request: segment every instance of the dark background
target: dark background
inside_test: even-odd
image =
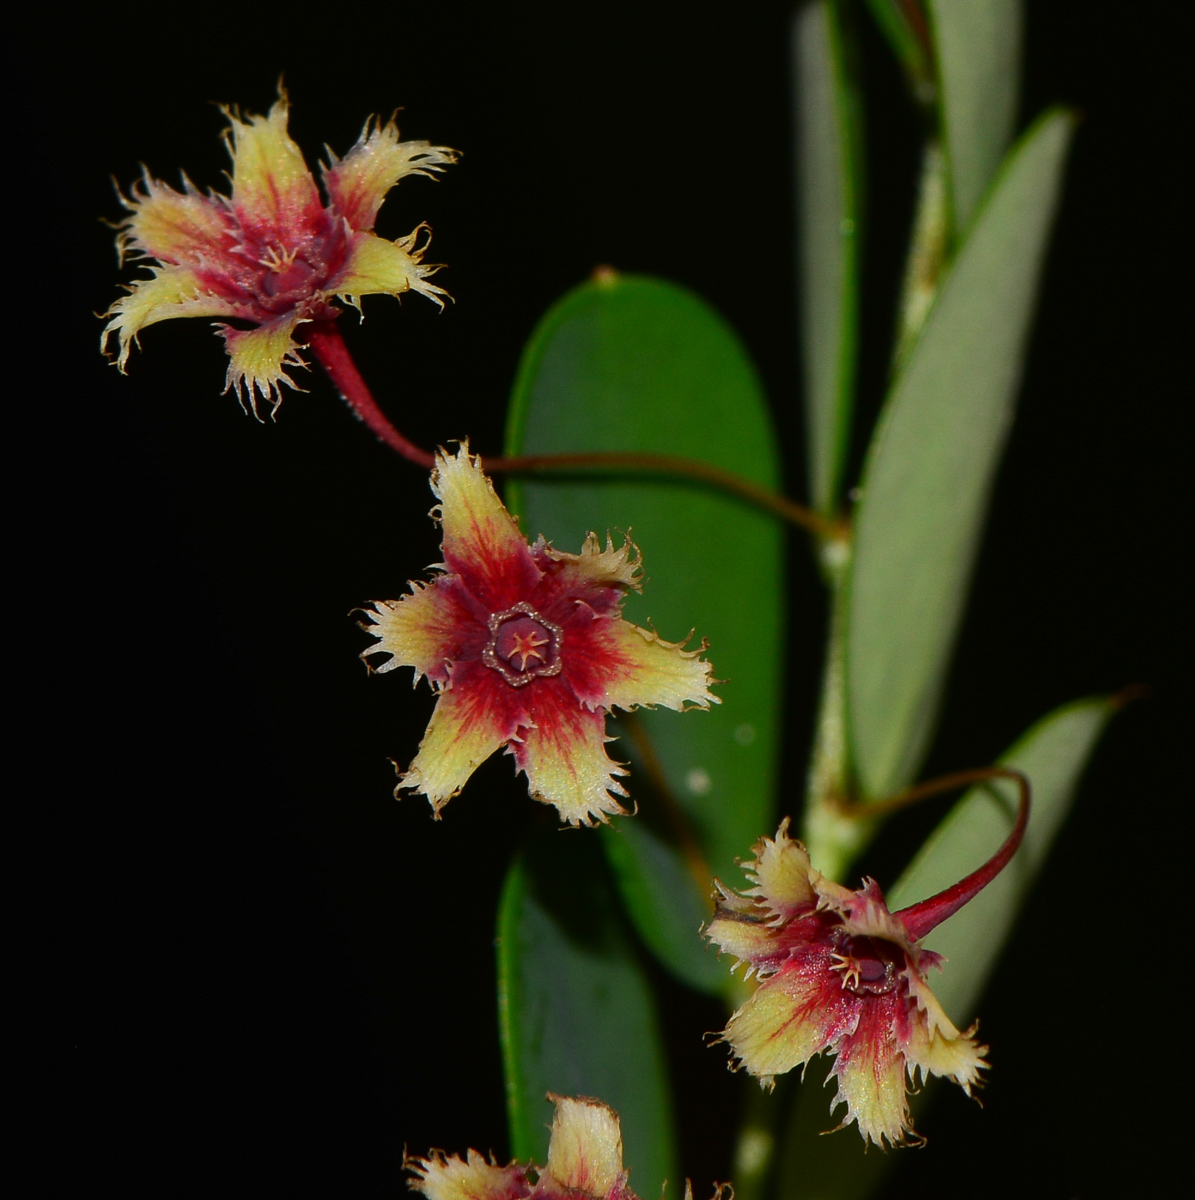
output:
[[[438,555],[426,477],[371,441],[316,374],[263,425],[221,394],[225,355],[203,321],[169,322],[148,331],[124,378],[99,358],[97,313],[117,295],[111,175],[127,185],[144,162],[159,178],[221,184],[220,101],[264,112],[284,71],[293,106],[291,130],[312,161],[324,141],[344,153],[367,115],[403,105],[403,133],[464,149],[442,182],[406,181],[387,203],[379,231],[393,238],[427,218],[456,303],[442,316],[420,298],[367,303],[368,322],[348,335],[385,407],[409,436],[426,446],[468,434],[479,450],[497,451],[518,351],[544,308],[601,262],[690,285],[726,315],[753,352],[772,398],[796,496],[803,491],[795,350],[786,5],[744,5],[704,18],[684,4],[487,7],[387,3],[293,10],[277,6],[113,8],[67,28],[49,7],[10,19],[8,365],[18,724],[13,753],[17,991],[30,1005],[14,1046],[33,1066],[23,1113],[46,1185],[70,1172],[127,1194],[399,1195],[402,1146],[507,1150],[493,994],[492,920],[502,875],[535,810],[504,757],[487,764],[436,825],[420,799],[394,804],[388,755],[409,759],[431,702],[399,678],[369,679],[355,657],[366,643],[347,613],[364,599],[394,595]],[[1179,136],[1165,51],[1177,30],[1129,23],[1123,7],[1032,5],[1023,115],[1060,100],[1084,111],[1015,430],[930,772],[987,762],[1049,708],[1077,696],[1147,682],[1153,695],[1120,715],[1096,755],[1072,819],[981,1011],[994,1065],[983,1111],[951,1094],[924,1120],[929,1149],[900,1154],[888,1195],[1093,1197],[1142,1186],[1172,1145],[1191,1068],[1183,963],[1189,938],[1175,878],[1185,876],[1188,730],[1180,709],[1180,427],[1176,239],[1189,198],[1169,175]],[[879,39],[866,28],[870,176],[864,413],[874,414],[912,198],[918,125]],[[725,1176],[737,1086],[698,1035],[721,1022],[717,1010],[673,986],[672,1050],[683,1087],[684,1161],[699,1196]],[[800,540],[794,537],[788,806],[797,807],[820,657],[822,599]],[[889,882],[936,814],[909,816],[868,866]]]

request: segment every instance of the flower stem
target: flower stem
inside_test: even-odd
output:
[[[912,803],[933,794],[974,782],[1003,778],[1017,782],[1020,794],[1017,816],[1012,831],[1002,846],[986,863],[959,882],[929,898],[896,913],[915,942],[922,939],[934,928],[960,909],[997,877],[1012,858],[1022,842],[1029,818],[1031,789],[1027,777],[1019,771],[1005,767],[990,767],[958,772],[911,788],[883,803],[890,809]]]
[[[383,442],[405,459],[429,470],[436,464],[434,456],[411,443],[393,425],[381,410],[352,358],[340,332],[337,322],[333,320],[313,322],[306,341],[315,357],[354,414]]]
[[[847,536],[847,525],[842,521],[828,518],[732,472],[698,460],[671,455],[634,452],[597,452],[508,457],[483,457],[483,468],[490,473],[534,474],[560,471],[611,472],[617,471],[688,478],[731,494],[827,540],[839,541]],[[314,356],[355,415],[384,443],[405,459],[429,470],[435,465],[435,456],[406,439],[385,416],[353,361],[335,320],[313,322],[307,340]]]

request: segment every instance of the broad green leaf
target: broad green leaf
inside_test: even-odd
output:
[[[499,1020],[505,1067],[511,1154],[522,1161],[546,1163],[552,1108],[546,1093],[598,1098],[616,1109],[621,1119],[626,1163],[636,1190],[647,1196],[659,1196],[665,1179],[678,1180],[671,1105],[654,997],[621,915],[596,838],[591,834],[542,828],[508,873],[498,914]]]
[[[1027,892],[1044,865],[1047,854],[1068,813],[1079,778],[1107,722],[1116,709],[1116,702],[1104,696],[1075,702],[1053,712],[1028,731],[999,761],[1024,773],[1030,780],[1032,793],[1030,822],[1022,846],[1009,866],[979,896],[927,936],[925,945],[947,956],[949,963],[933,981],[934,992],[955,1022],[966,1023],[1004,945]],[[888,894],[889,907],[896,911],[946,888],[986,861],[1008,834],[1016,808],[1017,790],[1011,782],[995,781],[990,785],[970,789],[941,823]]]
[[[864,797],[877,798],[894,792],[913,778],[930,740],[997,469],[1012,420],[1035,299],[1074,123],[1071,114],[1055,110],[1043,115],[1013,149],[941,284],[935,301],[892,386],[867,455],[854,528],[848,604],[847,655],[848,724],[854,765]]]
[[[562,549],[576,551],[587,531],[630,530],[642,551],[646,577],[643,594],[628,596],[623,615],[640,625],[654,624],[663,638],[707,637],[723,703],[706,712],[649,711],[637,714],[667,785],[665,798],[652,786],[650,770],[623,735],[611,752],[633,761],[627,789],[640,806],[638,817],[618,820],[605,837],[624,901],[645,943],[685,982],[708,991],[725,990],[729,976],[698,938],[697,927],[708,913],[708,883],[699,884],[676,831],[678,812],[689,826],[709,872],[725,877],[774,820],[783,648],[783,531],[777,521],[736,499],[689,481],[626,473],[613,477],[566,475],[511,480],[508,497],[529,535],[544,534]],[[657,452],[705,460],[775,489],[779,479],[777,448],[758,380],[740,343],[723,321],[696,296],[674,285],[650,278],[613,276],[582,285],[563,298],[543,319],[524,353],[512,401],[507,451],[512,454],[619,450]]]
[[[931,22],[937,61],[938,93],[943,138],[949,167],[954,229],[964,230],[997,170],[1012,138],[1018,99],[1022,22],[1022,0],[928,0],[927,9]]]
[[[1116,703],[1106,698],[1093,698],[1066,705],[1037,722],[999,761],[1025,772],[1032,786],[1031,820],[1022,847],[1006,870],[975,899],[929,935],[924,944],[949,957],[943,972],[933,972],[932,987],[948,1014],[962,1026],[968,1022],[1027,895],[1070,808],[1077,784]],[[828,1110],[835,1086],[822,1087],[828,1064],[814,1063],[801,1087],[780,1159],[781,1185],[778,1194],[789,1200],[864,1200],[875,1193],[893,1163],[893,1155],[864,1154],[860,1138],[850,1129],[831,1137],[819,1136],[835,1124]],[[892,911],[917,902],[964,878],[996,851],[1010,830],[1018,798],[1015,784],[999,781],[969,790],[951,809],[886,897]],[[915,1121],[924,1108],[929,1089],[912,1100]]]
[[[861,198],[860,107],[846,52],[840,5],[833,0],[818,0],[799,9],[793,23],[793,59],[797,173],[800,334],[803,364],[810,501],[817,510],[831,515],[838,506],[842,474],[850,436],[856,368],[858,329],[858,250]]]

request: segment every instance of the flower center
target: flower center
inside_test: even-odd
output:
[[[562,666],[560,655],[562,627],[544,618],[528,604],[522,601],[511,608],[491,615],[488,622],[491,636],[482,653],[482,659],[486,666],[499,672],[512,687],[522,687],[539,677],[553,676],[560,673]]]
[[[889,993],[897,987],[897,974],[904,957],[901,948],[887,941],[863,936],[845,936],[840,940],[839,949],[832,955],[836,960],[831,968],[842,973],[842,987],[857,996],[869,996]]]

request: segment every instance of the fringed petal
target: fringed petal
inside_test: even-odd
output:
[[[599,1101],[586,1098],[569,1098],[549,1094],[556,1107],[550,1137],[547,1171],[556,1183],[570,1192],[597,1198],[606,1198],[623,1177],[623,1150],[619,1119],[614,1111]]]
[[[538,581],[540,574],[532,559],[530,549],[481,468],[481,460],[470,455],[467,443],[461,445],[456,455],[438,453],[430,484],[440,503],[433,513],[442,526],[444,559],[450,571],[460,577],[470,592],[491,612],[502,611],[525,599]]]
[[[459,793],[476,768],[514,735],[518,724],[526,724],[527,718],[505,706],[504,683],[492,681],[486,677],[499,678],[484,667],[470,663],[458,665],[447,690],[440,695],[416,757],[400,779],[395,792],[408,789],[425,795],[437,816],[444,805]]]
[[[405,1165],[412,1175],[411,1188],[422,1193],[428,1200],[525,1200],[532,1190],[527,1181],[525,1169],[513,1163],[503,1168],[489,1161],[475,1150],[469,1149],[466,1160],[433,1150],[427,1158],[408,1159]]]
[[[832,1073],[838,1080],[838,1090],[832,1108],[844,1102],[848,1110],[842,1125],[855,1121],[865,1140],[883,1148],[885,1140],[892,1146],[905,1144],[912,1132],[906,1092],[905,1061],[897,1042],[892,1009],[904,1000],[893,995],[872,998],[860,1007],[858,1028],[840,1042]]]
[[[443,308],[443,298],[449,293],[426,280],[440,268],[441,264],[423,264],[421,260],[428,243],[417,246],[417,235],[426,226],[421,226],[410,235],[396,242],[390,242],[371,233],[353,234],[348,258],[342,271],[329,285],[328,289],[357,307],[361,296],[371,294],[386,294],[398,296],[410,290],[418,291]]]
[[[704,929],[704,936],[722,952],[730,954],[747,966],[745,977],[749,978],[754,972],[773,973],[784,951],[777,939],[775,930],[759,920],[727,911],[721,904],[718,911]]]
[[[241,224],[258,235],[288,248],[300,243],[320,226],[323,210],[317,187],[298,146],[288,135],[288,102],[284,92],[271,108],[267,117],[249,114],[242,120],[237,113],[228,110],[229,129],[226,136],[232,160],[232,205]]]
[[[323,178],[330,202],[339,215],[345,218],[353,230],[371,230],[383,200],[400,179],[409,175],[422,175],[432,177],[457,160],[457,152],[447,147],[432,145],[426,141],[399,141],[399,129],[393,119],[383,125],[371,118],[366,123],[358,141],[342,160],[329,152],[330,160],[323,168]]]
[[[122,261],[129,256],[155,258],[166,264],[193,266],[225,264],[236,239],[234,220],[222,199],[201,195],[184,175],[184,192],[180,193],[145,174],[139,184],[132,188],[129,196],[119,198],[130,214],[118,227],[117,243]]]
[[[615,615],[628,590],[640,591],[642,587],[642,560],[638,549],[628,536],[616,549],[608,533],[604,550],[598,536],[591,531],[586,537],[580,554],[576,555],[557,550],[540,537],[533,549],[536,560],[545,573],[534,602],[547,611],[559,601],[570,607],[580,599],[600,616]]]
[[[224,391],[234,390],[242,404],[257,414],[258,397],[270,403],[273,412],[281,402],[281,384],[299,390],[284,368],[304,366],[292,336],[300,319],[290,315],[251,330],[239,330],[226,326],[220,327],[230,359]]]
[[[117,365],[124,372],[130,350],[140,330],[157,322],[178,317],[222,316],[231,317],[239,315],[238,306],[204,291],[197,273],[184,267],[154,268],[154,277],[134,281],[129,287],[129,294],[118,299],[105,315],[110,318],[101,335],[101,348],[106,354],[110,338],[115,335],[119,341]]]
[[[684,642],[667,642],[653,630],[644,629],[619,618],[598,618],[570,627],[566,670],[579,700],[591,707],[634,709],[659,705],[679,711],[692,707],[707,708],[721,699],[708,690],[713,677],[713,665],[700,657],[707,645],[704,641],[694,650],[684,650]],[[571,638],[574,629],[583,636]]]
[[[948,1077],[961,1086],[970,1095],[974,1087],[981,1086],[983,1081],[980,1074],[988,1065],[984,1057],[989,1049],[974,1038],[975,1025],[965,1033],[959,1031],[949,1019],[926,982],[911,967],[907,972],[910,999],[918,1006],[911,1016],[909,1036],[903,1048],[911,1077],[917,1068],[925,1079],[930,1074]]]
[[[743,867],[754,886],[745,894],[755,897],[768,911],[773,920],[789,919],[812,909],[818,900],[812,882],[820,876],[812,870],[806,849],[802,843],[788,836],[789,820],[786,816],[780,825],[775,838],[761,838],[753,848],[755,857]]]
[[[411,582],[411,593],[397,600],[372,602],[372,608],[362,610],[365,620],[360,626],[380,643],[362,652],[361,656],[375,673],[386,673],[402,666],[414,667],[416,683],[423,674],[434,684],[441,687],[448,682],[451,665],[471,643],[484,644],[489,630],[477,622],[457,580],[449,575],[427,583]],[[390,655],[387,660],[375,666],[368,660],[380,654]]]
[[[538,680],[532,702],[534,724],[510,747],[519,768],[526,773],[531,797],[556,806],[563,821],[573,826],[608,822],[609,815],[625,815],[626,811],[615,798],[627,794],[616,778],[628,773],[605,753],[605,713],[579,709],[558,678]]]
[[[747,1002],[733,1014],[720,1039],[729,1044],[740,1066],[759,1078],[765,1087],[773,1086],[775,1076],[792,1070],[823,1050],[856,1020],[856,1008],[839,988],[827,987],[826,980],[813,971],[795,971],[776,976],[761,985]]]

